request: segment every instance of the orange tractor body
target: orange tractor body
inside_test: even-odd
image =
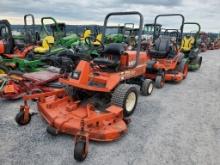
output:
[[[140,47],[143,22],[143,16],[138,12],[120,12],[116,13],[111,13],[106,16],[103,35],[107,26],[107,21],[110,16],[127,15],[136,15],[140,17],[138,45],[136,51],[132,51],[126,50],[124,44],[114,43],[110,44],[103,49],[102,57],[94,58],[92,61],[86,58],[82,58],[75,70],[66,78],[60,78],[59,81],[65,85],[65,89],[40,94],[28,95],[23,97],[24,103],[16,117],[16,121],[21,125],[27,124],[30,120],[29,105],[28,107],[27,101],[31,99],[38,99],[38,109],[43,118],[47,121],[49,125],[47,129],[48,132],[55,135],[59,133],[67,133],[75,136],[75,143],[74,156],[76,160],[81,161],[85,159],[88,152],[88,146],[89,140],[102,141],[110,141],[118,139],[125,133],[127,132],[128,117],[134,112],[138,98],[137,85],[139,85],[143,95],[150,95],[153,89],[153,81],[144,78],[144,75],[148,59],[146,52],[140,52]]]
[[[184,79],[186,78],[188,71],[188,66],[187,62],[184,58],[184,54],[180,51],[180,47],[182,38],[184,21],[184,16],[180,14],[166,14],[162,15],[159,15],[155,17],[154,25],[156,26],[158,24],[157,21],[159,17],[179,17],[183,20],[181,24],[180,29],[163,29],[166,31],[162,32],[163,27],[159,30],[154,30],[154,36],[153,34],[154,43],[154,47],[148,51],[148,58],[150,59],[147,63],[147,67],[145,75],[146,78],[151,78],[149,79],[155,80],[155,86],[158,88],[162,88],[166,80],[167,81],[172,81],[179,82]],[[169,31],[172,30],[171,32]]]

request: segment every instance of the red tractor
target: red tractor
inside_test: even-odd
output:
[[[158,31],[154,30],[153,41],[154,39],[154,44],[153,48],[148,51],[148,56],[150,59],[147,64],[147,68],[146,72],[145,77],[150,79],[155,80],[155,86],[158,88],[162,88],[164,85],[165,81],[173,81],[178,82],[186,78],[188,71],[188,66],[187,62],[184,58],[184,54],[180,52],[180,48],[183,32],[184,20],[185,20],[183,15],[179,14],[165,14],[163,15],[159,15],[155,17],[154,23],[155,27],[158,23],[158,18],[165,17],[170,17],[172,18],[177,17],[181,18],[181,24],[179,29],[167,29],[162,26],[159,34],[158,36]]]

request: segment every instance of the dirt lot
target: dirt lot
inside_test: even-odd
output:
[[[136,111],[133,115],[128,134],[118,141],[111,143],[100,143],[92,142],[89,149],[89,153],[87,159],[81,164],[88,165],[160,165],[168,164],[171,165],[220,165],[220,81],[220,50],[215,50],[202,53],[204,60],[202,67],[199,71],[190,73],[187,79],[179,84],[166,84],[163,89],[156,89],[151,97],[140,97]],[[53,137],[45,131],[47,124],[40,118],[39,114],[35,115],[29,125],[22,127],[17,126],[14,120],[14,117],[18,110],[21,101],[10,102],[8,101],[0,101],[0,165],[7,165],[13,164],[20,165],[29,165],[31,164],[44,165],[48,164],[53,165],[60,165],[79,164],[74,160],[73,155],[74,146],[72,136],[63,135]],[[32,105],[33,111],[36,111],[34,102]]]

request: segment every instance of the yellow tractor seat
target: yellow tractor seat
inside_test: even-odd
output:
[[[81,39],[81,40],[85,40],[85,38],[90,37],[92,33],[92,31],[90,30],[85,30]]]
[[[190,51],[192,48],[195,41],[195,38],[192,36],[188,37],[190,36],[184,36],[183,40],[182,38],[181,50],[187,52],[185,51]]]
[[[99,41],[102,41],[102,34],[101,33],[96,36],[96,41],[95,42],[93,42],[93,44],[94,46],[100,46],[102,44]],[[98,41],[97,41],[98,40]]]
[[[54,37],[52,36],[47,36],[43,39],[42,44],[42,46],[36,47],[34,50],[35,53],[38,53],[43,54],[49,51],[49,50],[54,43],[55,41],[54,42]]]

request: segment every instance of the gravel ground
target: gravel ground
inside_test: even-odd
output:
[[[123,165],[161,165],[165,164],[174,165],[220,165],[220,159],[220,87],[220,50],[215,50],[202,53],[204,61],[200,70],[189,74],[187,80],[177,84],[166,84],[163,89],[155,89],[154,93],[149,97],[140,97],[138,105],[135,112],[132,117],[132,123],[130,124],[128,134],[116,142],[108,143],[103,143],[91,142],[87,159],[81,164],[88,165],[94,164],[97,165],[114,165],[118,164]],[[23,127],[19,127],[14,121],[14,117],[22,101],[17,101],[13,102],[0,100],[0,165],[7,165],[12,164],[21,165],[27,165],[31,164],[42,165],[42,164],[59,165],[80,164],[74,160],[73,153],[74,149],[73,138],[67,135],[62,135],[54,137],[45,132],[46,124],[40,117],[39,114],[33,116],[31,123]],[[32,105],[33,111],[36,111],[34,103]]]

